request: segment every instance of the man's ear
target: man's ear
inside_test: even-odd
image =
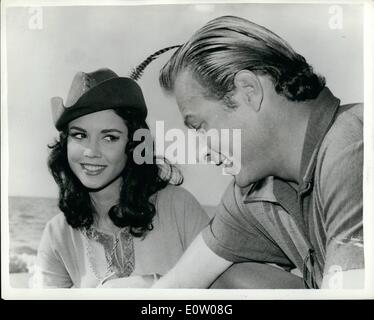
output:
[[[263,98],[263,88],[257,76],[252,72],[248,70],[241,70],[235,75],[234,82],[235,88],[238,94],[240,94],[247,104],[256,112],[260,110]]]

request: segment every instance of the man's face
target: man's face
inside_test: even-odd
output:
[[[240,187],[244,187],[264,177],[266,163],[265,159],[263,138],[265,138],[261,129],[260,119],[259,114],[255,112],[239,99],[234,99],[239,97],[240,93],[234,92],[233,98],[237,103],[235,108],[227,107],[224,102],[216,99],[204,96],[204,90],[198,82],[193,77],[189,71],[183,71],[177,78],[175,83],[174,92],[178,106],[183,117],[186,125],[203,133],[215,128],[220,133],[222,129],[240,129],[241,133],[241,159],[232,159],[232,143],[227,147],[227,141],[223,141],[219,133],[218,139],[212,139],[208,145],[208,149],[211,157],[214,162],[226,165],[226,172],[232,174],[235,178],[236,182]],[[230,171],[234,167],[240,167],[239,173]],[[229,150],[230,154],[228,155],[224,150]]]

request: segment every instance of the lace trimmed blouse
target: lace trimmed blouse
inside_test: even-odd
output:
[[[48,222],[43,233],[39,248],[33,276],[30,282],[30,286],[48,288],[97,287],[104,278],[114,274],[118,277],[156,273],[163,276],[175,264],[192,241],[208,223],[208,216],[194,197],[187,191],[180,187],[170,185],[157,193],[156,208],[156,214],[153,220],[153,229],[143,238],[134,238],[129,232],[128,228],[123,228],[115,235],[106,233],[96,228],[91,228],[87,231],[83,232],[68,225],[63,214],[59,214]]]

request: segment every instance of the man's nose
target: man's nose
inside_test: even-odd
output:
[[[212,149],[208,143],[200,148],[199,153],[197,156],[198,159],[197,160],[198,162],[213,163],[217,165],[218,165],[222,162],[220,153]]]

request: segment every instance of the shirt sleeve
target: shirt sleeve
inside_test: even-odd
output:
[[[260,201],[247,204],[239,203],[241,201],[235,191],[235,185],[231,182],[222,198],[221,202],[217,208],[215,216],[207,227],[203,230],[203,238],[209,248],[218,255],[223,258],[234,263],[250,261],[264,263],[271,263],[286,267],[290,267],[294,265],[270,236],[254,220],[251,211],[259,211],[264,212],[264,203]]]
[[[67,271],[60,255],[55,247],[56,244],[55,237],[59,230],[55,230],[53,220],[48,222],[45,228],[39,245],[37,257],[32,277],[30,280],[30,287],[35,288],[69,288],[73,286],[72,281]]]
[[[322,169],[322,177],[325,177],[321,184],[321,189],[322,199],[324,206],[326,237],[326,257],[325,261],[324,274],[327,274],[331,268],[337,267],[343,271],[348,270],[364,268],[363,226],[363,143],[362,140],[351,144],[337,152],[331,156],[326,155],[325,165]]]

